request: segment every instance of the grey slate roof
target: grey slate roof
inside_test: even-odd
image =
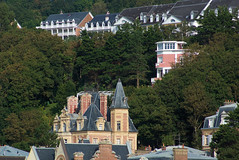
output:
[[[53,148],[36,148],[36,151],[40,160],[54,160],[55,158],[55,149]]]
[[[129,122],[129,132],[138,132],[138,131],[134,125],[132,119],[129,117],[128,116]]]
[[[57,14],[53,14],[48,17],[45,22],[47,21],[50,22],[52,21],[55,22],[58,20],[59,21],[65,20],[64,21],[70,20],[70,21],[74,19],[76,24],[79,24],[86,16],[89,12],[73,12],[71,13]]]
[[[237,103],[232,103],[234,104],[230,104],[219,107],[219,109],[217,113],[216,114],[205,118],[203,128],[201,129],[214,128],[219,128],[221,121],[221,116],[222,112],[224,112],[228,114],[230,112],[236,109],[237,107]],[[214,127],[209,127],[209,119],[212,119],[214,123],[213,126]]]
[[[97,15],[89,22],[88,23],[89,28],[92,22],[94,25],[95,26],[97,22],[98,22],[101,26],[104,21],[105,25],[109,24],[108,23],[108,21],[112,24],[116,23],[115,22],[116,16],[119,14],[117,13],[113,13],[111,14],[107,14]],[[105,17],[108,16],[109,18],[109,20],[107,21],[105,21]]]
[[[116,108],[129,108],[127,101],[127,97],[125,95],[122,84],[119,78],[118,84],[117,82],[115,93],[112,99],[112,103],[110,107],[111,109]]]
[[[147,160],[172,160],[173,158],[173,148],[182,148],[182,146],[168,146],[164,152],[162,149],[159,149],[154,152],[152,152],[148,154],[132,157],[129,157],[128,160],[138,160],[142,157],[145,157],[149,159]],[[193,148],[187,147],[183,147],[188,149],[188,160],[217,160],[217,158],[207,156],[206,152],[202,151]]]
[[[206,6],[210,0],[182,0],[175,3],[175,4],[169,12],[169,15],[172,15],[178,18],[183,21],[186,20],[190,20],[190,15],[191,11],[194,11],[195,15],[194,18],[196,18]]]
[[[239,7],[239,1],[237,0],[213,0],[209,7],[212,9],[218,8],[220,6],[224,6],[228,7],[237,8]]]
[[[1,146],[0,149],[0,156],[15,156],[22,157],[26,157],[30,154],[28,152],[21,150],[7,145],[5,146]]]
[[[84,160],[90,160],[96,151],[99,150],[99,144],[65,144],[66,150],[69,157],[69,160],[74,160],[74,156],[73,158],[75,152],[83,152],[84,154]],[[127,156],[129,153],[129,152],[126,145],[112,145],[112,151],[115,151],[117,156],[120,156],[121,158],[121,160],[127,160]]]

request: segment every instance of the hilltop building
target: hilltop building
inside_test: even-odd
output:
[[[86,23],[93,19],[93,15],[89,12],[76,12],[72,13],[67,13],[53,14],[49,16],[46,20],[41,22],[40,26],[35,27],[38,29],[42,29],[50,31],[52,35],[56,35],[62,38],[63,40],[66,39],[71,36],[79,36],[82,29],[84,29]]]
[[[111,106],[108,109],[107,102],[107,96],[111,94],[110,92],[81,92],[77,94],[77,97],[72,96],[68,98],[68,103],[67,108],[64,108],[60,116],[56,115],[54,122],[54,131],[63,139],[65,143],[78,143],[84,139],[88,139],[90,143],[97,144],[101,141],[105,139],[109,140],[113,144],[124,144],[129,143],[133,154],[137,148],[137,136],[138,132],[129,116],[129,107],[127,102],[127,98],[125,95],[121,81],[119,80],[117,84],[115,92],[113,97]]]
[[[62,139],[60,143],[57,148],[52,148],[34,147],[34,145],[31,149],[29,156],[27,160],[127,160],[128,155],[132,153],[131,152],[130,148],[126,145],[112,145],[109,141],[105,140],[100,142],[99,144],[81,143],[66,143],[66,145]]]
[[[116,33],[117,29],[117,26],[114,26],[114,24],[117,20],[118,13],[116,13],[110,14],[108,11],[106,14],[98,15],[95,16],[92,20],[85,24],[85,30],[88,32],[109,32]]]
[[[216,114],[205,118],[203,126],[201,129],[202,133],[202,149],[206,151],[211,152],[210,144],[212,140],[213,134],[214,133],[218,131],[220,125],[227,124],[227,122],[225,118],[227,117],[230,111],[234,111],[237,107],[238,103],[230,102],[228,101],[224,103],[224,106],[219,107],[219,109],[216,113]]]
[[[183,56],[183,55],[185,51],[183,48],[183,45],[187,43],[183,41],[161,41],[156,43],[157,47],[156,54],[157,52],[157,61],[155,65],[156,71],[157,69],[157,74],[156,78],[151,78],[151,83],[154,84],[156,80],[161,80],[163,76],[169,72],[172,67],[172,65],[177,63],[182,62]]]

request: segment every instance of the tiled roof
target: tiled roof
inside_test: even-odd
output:
[[[96,151],[99,150],[99,144],[84,144],[80,143],[82,144],[65,144],[67,153],[69,156],[69,160],[74,160],[74,156],[73,158],[75,152],[83,152],[84,154],[84,160],[90,160]],[[116,155],[121,157],[121,160],[127,160],[127,156],[129,153],[129,152],[126,145],[112,145],[112,150],[115,151]]]
[[[118,84],[117,82],[115,93],[113,97],[112,103],[110,107],[111,109],[114,108],[129,108],[127,101],[127,99],[124,92],[122,83],[121,82],[119,78]]]
[[[54,160],[55,158],[55,148],[36,148],[36,151],[38,155],[39,159],[40,160]]]
[[[169,13],[169,15],[172,15],[178,18],[183,21],[186,20],[190,20],[190,15],[191,11],[194,11],[195,15],[194,16],[195,19],[207,5],[210,0],[183,0],[176,2],[176,3],[172,8]]]
[[[17,156],[21,157],[20,156],[26,157],[30,154],[28,152],[15,148],[7,145],[5,146],[0,147],[0,156]]]
[[[128,158],[128,160],[138,160],[142,157],[145,157],[149,159],[147,160],[172,160],[173,158],[173,148],[182,148],[182,146],[170,146],[166,147],[166,150],[159,149],[154,152],[152,152],[148,154],[132,157]],[[183,147],[188,149],[188,160],[217,160],[217,158],[207,156],[206,152],[192,148],[188,147]]]
[[[154,7],[152,6],[144,6],[142,7],[128,8],[123,10],[119,15],[120,18],[124,16],[125,17],[129,18],[129,19],[134,21],[138,16],[139,18],[140,13],[143,12],[147,13],[151,11],[150,10]]]
[[[49,21],[54,21],[54,22],[58,20],[59,21],[65,20],[64,21],[70,20],[70,21],[74,19],[76,24],[79,24],[86,16],[89,12],[74,12],[72,13],[57,14],[53,14],[49,16],[46,20],[46,21],[51,22]]]
[[[218,128],[220,126],[221,120],[221,116],[223,112],[228,114],[231,111],[235,110],[237,107],[237,103],[234,103],[226,105],[219,107],[219,108],[218,112],[216,114],[205,118],[203,128],[201,129],[214,128]],[[213,127],[212,125],[210,128],[209,123],[210,118],[213,122]]]

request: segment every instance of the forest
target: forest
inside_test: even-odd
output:
[[[226,100],[239,101],[239,67],[238,63],[239,55],[239,31],[237,15],[230,14],[226,8],[220,8],[217,17],[213,11],[208,10],[200,20],[201,26],[196,29],[199,35],[187,37],[186,33],[193,29],[184,24],[177,26],[181,32],[174,33],[175,26],[154,26],[146,30],[140,26],[139,22],[135,21],[134,25],[124,25],[116,34],[106,33],[91,34],[84,32],[78,37],[64,41],[46,31],[26,28],[16,30],[16,24],[12,24],[15,14],[6,3],[0,3],[0,55],[0,137],[1,145],[7,144],[28,151],[32,145],[39,146],[55,146],[57,142],[55,133],[50,132],[53,118],[63,107],[66,103],[66,97],[73,95],[80,91],[87,90],[114,90],[119,77],[124,85],[130,108],[130,115],[139,133],[138,138],[140,143],[139,148],[150,145],[154,148],[160,148],[162,144],[169,145],[179,144],[175,140],[176,136],[180,135],[180,144],[201,149],[201,128],[204,118],[215,113],[219,107]],[[150,83],[150,78],[155,77],[156,49],[156,43],[163,40],[182,40],[187,42],[186,50],[191,53],[184,57],[183,63],[174,65],[172,70],[152,87]],[[214,148],[222,147],[220,140],[215,138]],[[236,132],[226,132],[225,135],[230,134],[239,134]],[[234,116],[235,122],[239,123],[239,118]],[[227,130],[223,128],[218,134]],[[228,139],[232,136],[224,136]]]

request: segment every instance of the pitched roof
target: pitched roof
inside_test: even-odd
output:
[[[0,149],[0,156],[16,156],[20,157],[21,156],[26,157],[30,154],[28,152],[15,148],[7,145],[5,146],[1,146]]]
[[[103,21],[107,26],[107,24],[109,21],[112,25],[115,21],[116,17],[118,14],[119,13],[114,13],[110,14],[105,14],[97,15],[89,22],[88,23],[89,26],[91,23],[96,24],[98,22],[100,24],[102,24]],[[108,15],[109,19],[110,20],[105,21],[107,20],[105,19]]]
[[[25,160],[25,157],[21,157],[11,156],[0,156],[0,160]]]
[[[170,146],[166,147],[166,150],[158,149],[154,152],[152,152],[148,154],[132,157],[129,157],[128,160],[137,160],[141,158],[141,157],[145,157],[149,159],[147,160],[156,160],[154,159],[161,160],[169,160],[173,159],[173,148],[182,148],[182,146]],[[188,160],[217,160],[217,158],[207,156],[207,153],[203,151],[188,147],[183,147],[188,149]]]
[[[195,18],[200,14],[202,10],[206,7],[210,0],[182,0],[175,3],[175,4],[169,12],[169,15],[172,15],[178,18],[183,21],[186,20],[190,20],[190,15],[191,11],[194,11],[195,14],[194,17]]]
[[[212,9],[218,8],[220,6],[224,6],[228,7],[237,8],[239,7],[239,1],[237,0],[213,0],[209,7]]]
[[[90,160],[96,151],[99,150],[99,144],[84,144],[80,143],[82,144],[65,144],[67,153],[69,156],[69,160],[74,160],[74,153],[77,152],[83,152],[84,154],[84,160]],[[116,154],[116,155],[121,157],[121,160],[127,160],[127,156],[129,153],[129,152],[126,145],[112,145],[112,152],[113,150]]]
[[[129,132],[138,132],[138,131],[134,125],[132,119],[129,117],[128,116],[129,122]]]
[[[110,107],[111,109],[116,108],[124,108],[128,109],[129,107],[127,101],[127,97],[125,95],[122,83],[121,82],[119,78],[117,85],[116,84],[116,88],[115,93],[113,97],[112,103]]]
[[[83,126],[82,130],[93,131],[97,131],[98,129],[95,122],[96,122],[96,121],[99,117],[103,117],[98,108],[93,102],[89,107],[84,114],[85,118],[86,117],[88,118],[84,120],[85,124],[84,122],[84,128]],[[109,124],[105,122],[105,131],[110,131],[111,129]]]
[[[55,158],[55,148],[36,148],[36,152],[39,158],[39,160],[54,160]]]
[[[59,21],[65,20],[64,21],[70,20],[70,21],[74,19],[76,24],[78,24],[85,18],[88,13],[89,15],[89,12],[74,12],[70,13],[58,14],[53,14],[49,16],[46,20],[46,21],[51,22],[49,21],[54,21],[54,22],[58,20]]]
[[[235,110],[237,107],[237,103],[231,103],[233,104],[229,104],[219,107],[219,108],[218,112],[216,114],[205,118],[203,128],[201,129],[214,128],[218,128],[220,125],[221,121],[221,117],[222,113],[227,113],[227,114],[231,111]],[[209,124],[209,120],[212,120],[213,122],[213,126],[210,126]]]

